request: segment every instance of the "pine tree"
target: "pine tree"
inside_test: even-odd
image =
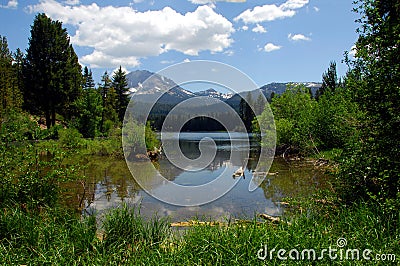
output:
[[[22,93],[24,90],[23,68],[24,60],[24,55],[21,50],[18,47],[16,51],[14,54],[14,69],[16,81],[16,85],[17,87],[16,92],[14,95],[14,102],[15,102],[17,106],[22,106],[23,101],[23,97]]]
[[[102,119],[103,109],[103,105],[102,98],[99,91],[95,88],[95,84],[92,76],[92,72],[85,65],[83,72],[82,86],[83,90],[82,95],[75,103],[77,110],[77,116],[74,125],[84,137],[92,138],[98,136],[100,132],[100,126]]]
[[[241,98],[241,100],[239,106],[239,115],[241,118],[244,124],[247,131],[249,132],[251,131],[252,123],[253,120],[255,116],[251,106],[254,106],[251,94],[250,95],[250,91],[246,96],[246,99]]]
[[[95,87],[95,83],[93,77],[91,69],[90,71],[85,65],[84,70],[83,77],[83,81],[82,88],[85,89],[94,89]]]
[[[321,87],[317,90],[316,95],[316,99],[317,99],[322,95],[324,94],[326,90],[330,90],[330,91],[334,92],[335,90],[340,84],[337,77],[336,62],[332,61],[328,69],[322,76],[322,83]]]
[[[14,60],[12,54],[9,50],[8,45],[7,38],[0,36],[0,97],[1,101],[0,106],[0,115],[5,112],[11,109],[19,109],[22,104],[22,100],[21,93],[18,86],[17,77],[15,72],[15,68],[13,64]]]
[[[57,112],[65,116],[70,117],[73,107],[73,102],[78,99],[81,93],[81,83],[82,77],[80,64],[72,46],[66,29],[62,27],[62,23],[58,21],[54,21],[43,14],[38,14],[35,19],[31,29],[31,34],[24,67],[24,78],[25,82],[24,91],[24,98],[26,101],[26,108],[32,112],[44,113],[48,129],[55,124]]]
[[[116,110],[117,100],[117,96],[115,90],[112,86],[112,82],[106,70],[102,77],[101,83],[99,86],[99,90],[102,100],[103,108],[102,117],[100,125],[101,132],[106,133],[110,128],[110,124],[114,124],[118,122],[118,116]]]
[[[122,122],[124,118],[126,108],[127,108],[129,101],[129,91],[128,84],[126,76],[126,72],[122,70],[121,65],[119,68],[114,74],[112,78],[112,84],[117,96],[116,109],[116,111],[118,115],[119,121]]]

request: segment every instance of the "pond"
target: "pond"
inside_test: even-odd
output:
[[[131,174],[124,159],[95,156],[87,158],[87,167],[85,171],[86,180],[68,184],[64,197],[65,202],[72,207],[81,209],[85,212],[102,212],[110,208],[118,206],[123,202],[140,205],[141,215],[149,217],[155,214],[159,216],[169,216],[172,221],[185,221],[193,218],[219,220],[231,218],[252,218],[257,213],[264,213],[274,216],[282,214],[284,210],[283,197],[300,197],[310,195],[320,189],[326,187],[327,176],[323,170],[318,169],[309,161],[287,161],[282,158],[275,158],[268,174],[263,172],[264,179],[259,187],[253,191],[249,192],[249,185],[257,170],[257,163],[260,152],[260,146],[256,140],[248,139],[247,134],[237,134],[230,140],[226,133],[179,133],[179,145],[182,152],[188,158],[196,159],[200,156],[199,141],[205,137],[212,139],[216,147],[215,157],[203,168],[197,169],[194,164],[192,169],[183,170],[170,162],[167,158],[163,157],[153,166],[143,162],[131,162],[130,168],[134,170],[135,179]],[[207,184],[217,178],[235,183],[232,189],[224,195],[216,200],[200,206],[190,206],[184,207],[171,205],[158,200],[151,196],[139,186],[138,181],[148,190],[174,197],[179,197],[172,188],[172,183],[184,186],[191,186]],[[243,157],[247,158],[243,176],[234,177],[233,173],[243,165]],[[156,172],[164,176],[166,180],[161,180]]]

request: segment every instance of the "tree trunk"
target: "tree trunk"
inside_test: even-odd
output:
[[[51,126],[51,123],[50,112],[51,111],[47,110],[45,112],[46,126],[48,130]]]
[[[56,122],[56,113],[54,109],[52,111],[52,119],[51,120],[52,126],[54,126]]]

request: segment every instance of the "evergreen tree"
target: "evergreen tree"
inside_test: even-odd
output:
[[[322,76],[322,83],[321,88],[318,89],[316,93],[316,99],[317,99],[322,95],[324,94],[326,90],[330,90],[330,91],[334,92],[335,90],[340,84],[337,77],[336,62],[332,61],[328,69]]]
[[[31,34],[24,67],[24,78],[25,82],[24,91],[24,98],[26,101],[26,108],[32,112],[37,112],[44,113],[46,120],[46,126],[49,128],[55,124],[57,112],[65,116],[69,117],[73,108],[73,102],[80,97],[81,89],[81,81],[82,77],[80,64],[71,44],[66,30],[59,21],[54,21],[43,14],[38,14],[35,19],[31,29]]]
[[[251,107],[251,106],[255,105],[253,103],[252,97],[250,92],[248,92],[246,96],[246,99],[241,98],[241,100],[239,106],[239,115],[241,118],[245,126],[247,131],[250,132],[252,127],[252,122],[255,116],[253,111]]]
[[[15,98],[18,103],[18,105],[22,105],[23,100],[23,96],[22,93],[24,90],[24,86],[23,69],[24,59],[24,55],[21,50],[18,47],[16,51],[14,54],[14,65],[16,81],[16,85],[18,89],[18,93]]]
[[[126,72],[122,70],[121,65],[119,68],[114,74],[112,78],[112,85],[115,90],[117,97],[116,107],[116,111],[118,115],[119,121],[122,122],[124,118],[126,107],[128,106],[129,100],[129,91],[128,84],[126,76]]]
[[[271,103],[273,99],[276,95],[277,94],[273,91],[272,91],[269,98],[267,99],[269,103]]]
[[[68,53],[65,70],[63,73],[63,81],[61,93],[64,98],[60,103],[60,108],[58,111],[67,121],[76,116],[78,112],[76,105],[76,101],[81,97],[82,93],[82,78],[81,67],[77,56],[73,49],[72,44],[67,51]]]
[[[0,97],[1,101],[0,108],[0,115],[5,112],[11,109],[19,109],[22,104],[22,100],[21,93],[18,86],[18,82],[15,70],[13,63],[14,60],[12,54],[9,50],[8,45],[7,38],[0,36]]]
[[[251,93],[249,91],[246,96],[246,101],[247,105],[245,111],[245,124],[248,131],[249,133],[251,130],[252,126],[252,122],[255,116],[255,115],[251,107],[255,105],[254,104]]]
[[[105,133],[114,125],[118,122],[118,116],[116,110],[117,100],[117,96],[115,90],[112,86],[112,82],[106,70],[102,77],[101,83],[99,86],[99,90],[102,100],[103,108],[102,117],[100,125],[101,132]]]
[[[246,122],[245,124],[246,118],[246,114],[247,104],[244,98],[242,98],[240,99],[239,110],[239,115],[241,119],[245,125],[246,127]]]
[[[93,138],[99,135],[100,129],[100,125],[102,118],[103,109],[101,96],[97,90],[93,88],[88,88],[83,91],[83,95],[77,102],[77,106],[79,109],[79,115],[77,118],[77,122],[76,127],[84,137],[88,137]]]
[[[92,72],[85,66],[83,73],[82,86],[83,90],[82,95],[75,103],[78,112],[74,125],[84,137],[88,137],[92,138],[98,136],[100,132],[100,124],[102,120],[103,106],[102,98],[99,91],[95,88],[95,84],[92,76]]]
[[[85,66],[84,69],[83,77],[83,81],[82,88],[85,89],[94,89],[95,87],[95,83],[92,75],[92,71],[90,70]]]

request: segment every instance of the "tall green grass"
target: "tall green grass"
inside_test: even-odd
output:
[[[286,218],[285,222],[277,224],[261,223],[255,219],[251,222],[226,226],[206,226],[198,225],[178,231],[169,227],[167,220],[155,217],[147,220],[140,216],[140,210],[126,206],[112,210],[102,217],[98,217],[102,225],[98,228],[95,217],[78,218],[60,210],[50,210],[35,214],[17,210],[2,210],[0,216],[0,261],[4,264],[46,264],[119,265],[123,264],[134,265],[276,265],[311,265],[315,264],[332,265],[397,265],[400,261],[400,231],[398,227],[400,220],[400,214],[383,215],[376,207],[360,203],[350,207],[332,207],[326,212],[314,209]],[[317,253],[330,247],[338,249],[338,258],[332,261],[326,253],[323,260],[312,261],[307,257],[303,260],[280,260],[277,255],[278,249],[292,250],[316,249]],[[370,256],[374,258],[378,254],[396,254],[397,261],[341,260],[337,244],[338,238],[345,238],[348,244],[342,248],[345,253],[347,249],[372,250]],[[259,259],[256,254],[267,245],[268,255],[265,260]],[[274,248],[276,249],[270,259],[269,252]]]
[[[28,213],[19,209],[5,209],[1,211],[0,220],[0,260],[4,265],[39,264],[65,264],[73,261],[78,262],[95,250],[95,244],[96,222],[94,217],[88,217],[80,219],[64,211],[55,209],[42,212]]]
[[[158,245],[169,236],[170,231],[168,221],[164,218],[159,218],[156,216],[147,221],[141,216],[139,207],[124,205],[120,208],[117,208],[106,215],[103,223],[104,245],[108,247],[123,245],[129,245],[134,249],[133,247],[143,247],[145,248],[151,246]]]

